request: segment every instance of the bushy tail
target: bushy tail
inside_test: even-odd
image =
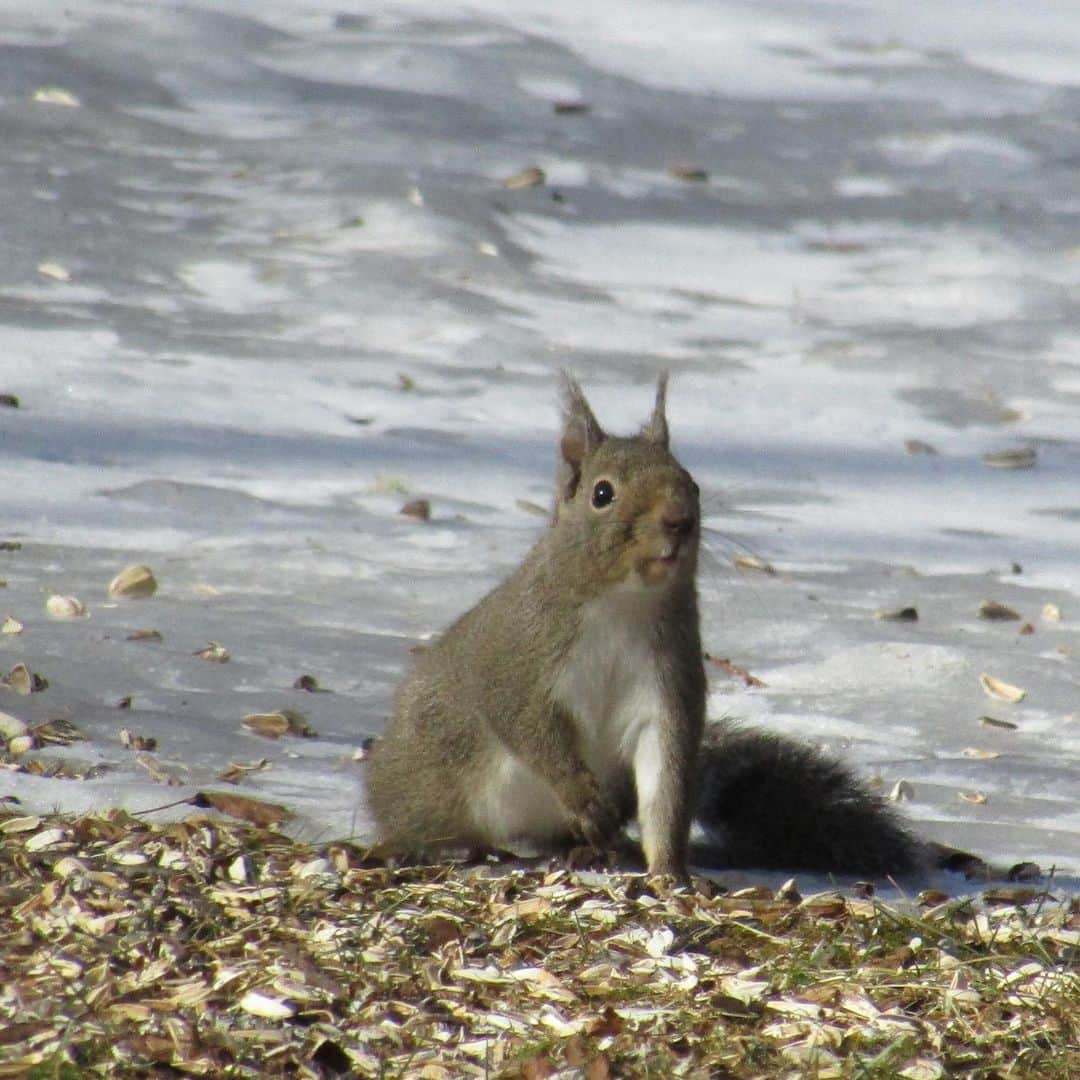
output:
[[[706,866],[800,869],[876,876],[906,874],[926,867],[932,862],[928,848],[910,832],[893,809],[840,762],[809,745],[767,732],[716,725],[708,730],[702,750],[696,820],[706,833],[706,842],[694,848],[691,860]]]

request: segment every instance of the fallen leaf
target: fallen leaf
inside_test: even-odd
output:
[[[273,825],[289,819],[293,815],[285,807],[275,804],[231,793],[219,792],[199,792],[190,800],[192,805],[202,808],[213,808],[225,814],[245,820],[262,827]]]

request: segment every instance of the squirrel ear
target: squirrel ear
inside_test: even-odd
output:
[[[669,434],[666,416],[666,395],[668,379],[668,372],[663,372],[659,375],[653,413],[648,423],[643,426],[641,433],[642,437],[665,448],[669,446]]]
[[[596,419],[578,383],[565,370],[562,374],[563,425],[560,443],[560,465],[558,479],[558,499],[571,499],[576,492],[585,458],[597,449],[607,436]]]

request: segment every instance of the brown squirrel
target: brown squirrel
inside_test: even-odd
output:
[[[448,849],[506,849],[522,841],[539,848],[608,847],[636,816],[647,870],[686,879],[689,860],[701,865],[800,868],[869,874],[904,873],[927,863],[927,852],[883,801],[861,784],[845,766],[810,747],[772,734],[705,723],[706,687],[695,580],[700,533],[699,487],[670,451],[665,407],[667,376],[660,376],[652,418],[633,438],[610,436],[601,428],[576,381],[563,376],[564,420],[552,523],[518,568],[422,653],[400,689],[392,718],[370,761],[367,790],[383,851],[420,856]],[[691,824],[696,820],[706,840],[690,849]]]

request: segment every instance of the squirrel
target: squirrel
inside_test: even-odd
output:
[[[369,759],[367,786],[380,849],[387,854],[430,856],[449,849],[504,850],[524,841],[534,848],[608,850],[635,817],[647,872],[688,880],[688,865],[819,870],[872,875],[904,874],[928,864],[928,848],[916,839],[887,803],[861,783],[845,765],[808,745],[763,731],[705,723],[706,685],[696,584],[701,517],[698,485],[670,451],[666,406],[667,375],[660,375],[651,419],[632,437],[615,437],[603,431],[576,380],[563,374],[563,417],[554,511],[548,528],[515,571],[424,650],[400,687],[391,720]],[[705,839],[690,844],[694,822]]]

